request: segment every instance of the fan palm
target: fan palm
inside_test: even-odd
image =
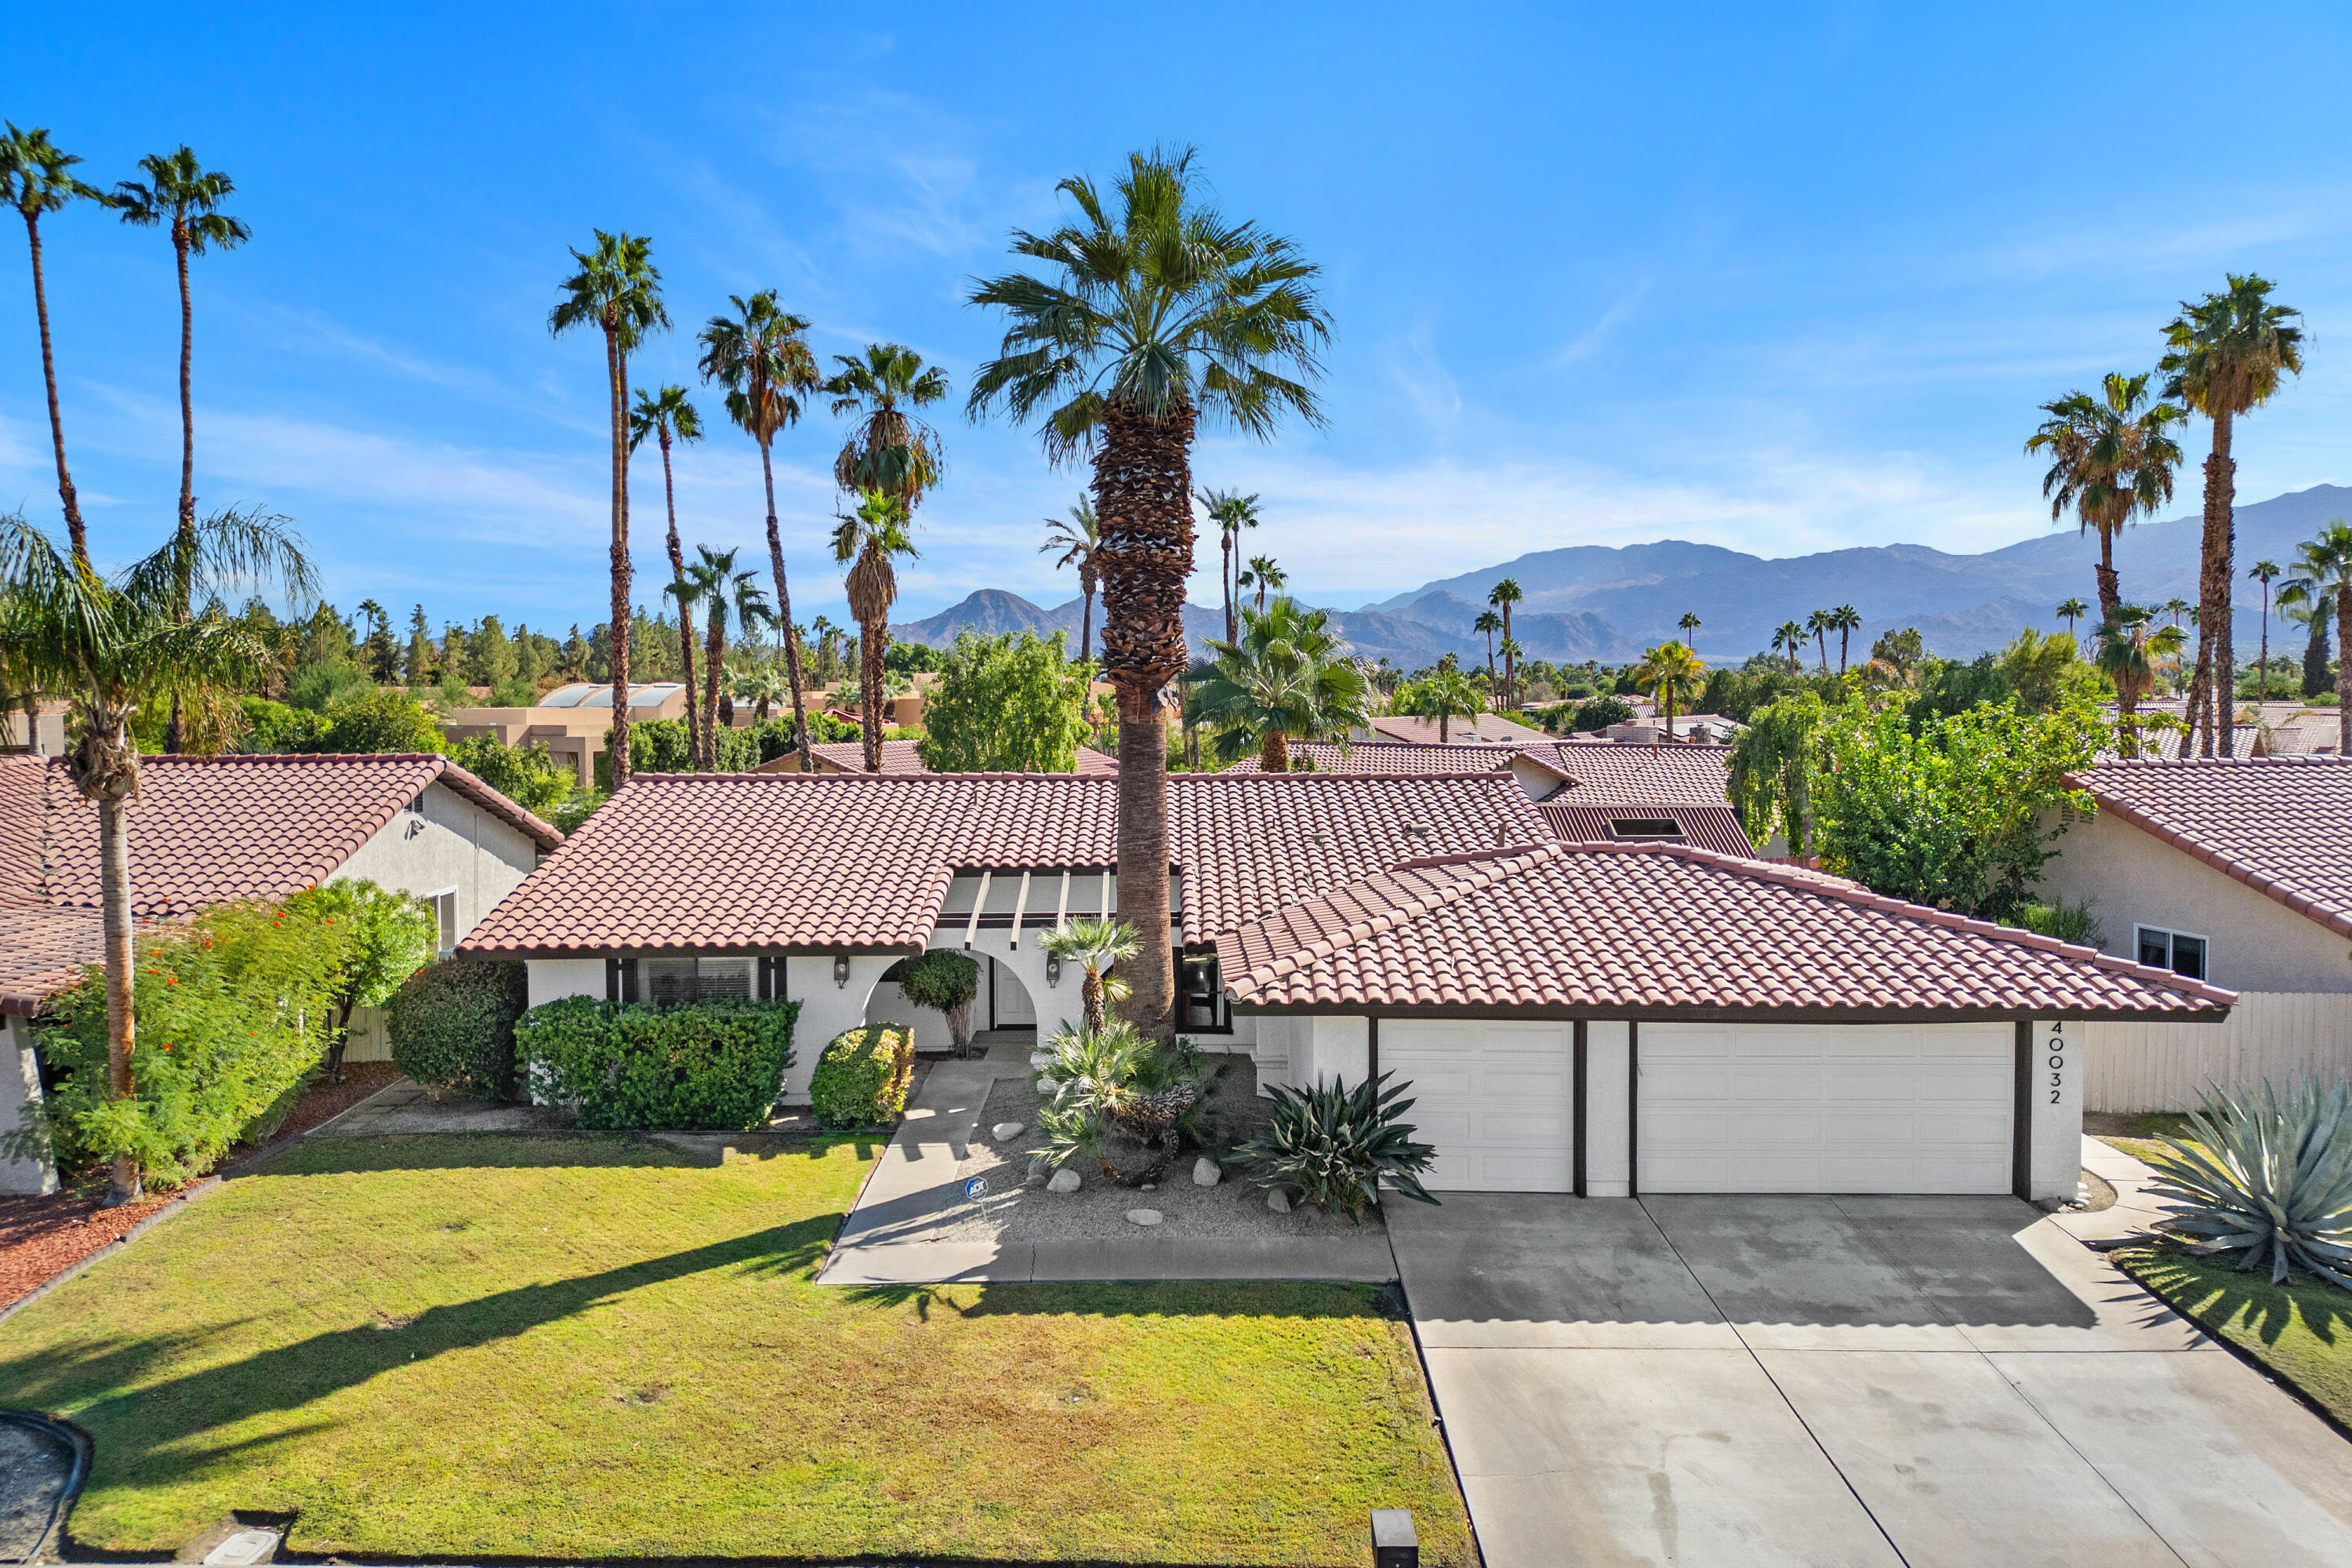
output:
[[[2077,623],[2088,614],[2088,607],[2077,597],[2070,596],[2055,608],[2055,616],[2065,622],[2070,636],[2074,633]]]
[[[2352,755],[2352,658],[2343,651],[2352,646],[2352,525],[2335,518],[2325,526],[2317,537],[2298,548],[2295,577],[2283,587],[2282,599],[2292,590],[2299,601],[2310,605],[2315,620],[2324,625],[2325,611],[2332,595],[2336,619],[2339,723],[2338,755]]]
[[[2248,570],[2247,576],[2262,584],[2263,602],[2260,633],[2261,641],[2258,666],[2258,701],[2266,702],[2268,672],[2267,639],[2269,624],[2272,616],[2271,584],[2284,573],[2277,563],[2265,559],[2257,562]]]
[[[821,377],[805,339],[809,321],[781,309],[775,289],[743,297],[730,296],[735,316],[711,316],[700,334],[699,374],[726,387],[725,405],[731,419],[756,441],[761,454],[766,506],[766,533],[775,592],[774,616],[783,637],[787,678],[791,685],[798,762],[803,773],[814,772],[804,709],[804,682],[798,626],[793,622],[774,499],[771,447],[777,433],[800,419],[803,398],[817,390]]]
[[[85,527],[67,462],[45,288],[44,257],[38,220],[77,200],[108,201],[106,195],[69,173],[82,160],[54,146],[46,129],[21,130],[9,121],[0,140],[0,195],[17,209],[26,225],[48,410],[60,499],[74,560],[87,568],[89,562]]]
[[[1082,1005],[1084,1029],[1090,1035],[1101,1032],[1107,1025],[1107,1003],[1126,999],[1131,987],[1109,973],[1112,964],[1135,957],[1141,948],[1133,927],[1119,920],[1085,917],[1069,920],[1040,937],[1040,949],[1062,963],[1077,963],[1083,969]]]
[[[2180,448],[2168,431],[2186,413],[2170,403],[2147,404],[2148,374],[2131,376],[2109,373],[2097,397],[2077,391],[2039,405],[2047,417],[2024,445],[2027,454],[2048,453],[2052,460],[2042,484],[2055,522],[2073,506],[2082,530],[2097,534],[2100,558],[2094,573],[2101,624],[2114,622],[2122,604],[2113,557],[2115,540],[2133,519],[2171,500],[2174,470],[2181,459]]]
[[[1269,592],[1286,585],[1286,574],[1271,556],[1252,557],[1247,568],[1239,574],[1236,580],[1238,586],[1255,588],[1255,609],[1261,614],[1265,610]]]
[[[1187,721],[1210,727],[1216,734],[1213,748],[1220,763],[1231,763],[1255,746],[1264,773],[1287,772],[1290,739],[1344,738],[1354,729],[1370,724],[1373,710],[1372,687],[1360,664],[1344,655],[1345,645],[1323,610],[1304,609],[1287,596],[1276,598],[1265,612],[1244,614],[1241,638],[1210,643],[1210,662],[1194,669]]]
[[[910,516],[924,494],[938,484],[943,470],[943,456],[936,430],[908,411],[936,403],[946,397],[950,386],[943,370],[926,366],[915,351],[896,343],[869,344],[862,356],[834,356],[842,369],[824,384],[835,415],[852,416],[856,420],[835,463],[836,486],[854,496],[877,490],[898,498]]]
[[[1041,552],[1062,552],[1055,564],[1076,566],[1082,594],[1080,662],[1089,662],[1092,605],[1099,579],[1097,553],[1101,546],[1100,525],[1093,506],[1083,495],[1066,518],[1045,520],[1049,532]]]
[[[13,677],[72,701],[76,741],[66,763],[76,791],[96,805],[100,824],[102,920],[110,1094],[119,1100],[133,1092],[132,919],[127,802],[140,791],[139,754],[131,725],[142,706],[177,696],[198,701],[246,687],[271,663],[274,650],[250,628],[211,611],[190,621],[177,614],[174,596],[184,568],[201,587],[267,574],[307,585],[312,572],[299,539],[277,518],[227,510],[198,524],[192,550],[176,538],[109,583],[18,516],[0,517],[0,663]],[[106,1203],[112,1207],[140,1196],[142,1174],[134,1155],[115,1155]]]
[[[660,273],[650,260],[650,239],[597,229],[593,249],[570,251],[580,270],[558,286],[562,297],[551,312],[549,327],[555,336],[592,325],[604,335],[607,356],[611,461],[611,601],[608,644],[613,686],[613,719],[610,749],[614,790],[626,784],[630,761],[628,691],[631,615],[627,474],[628,443],[627,358],[652,331],[670,325],[660,294]]]
[[[1153,1034],[1168,1030],[1173,963],[1169,933],[1166,712],[1161,694],[1188,665],[1181,610],[1193,552],[1189,457],[1198,418],[1221,421],[1255,438],[1271,438],[1285,414],[1319,422],[1318,404],[1310,387],[1329,328],[1314,288],[1318,270],[1289,240],[1223,217],[1202,201],[1191,151],[1136,153],[1108,194],[1085,176],[1065,179],[1057,189],[1076,207],[1076,219],[1046,235],[1015,231],[1013,250],[1043,266],[978,282],[970,298],[1008,317],[999,356],[979,369],[968,402],[974,416],[1000,405],[1016,421],[1039,425],[1048,456],[1060,462],[1090,455],[1104,539],[1105,673],[1117,688],[1120,723],[1118,833],[1121,911],[1140,932],[1141,956],[1132,1013]]]
[[[2121,605],[2115,617],[2102,623],[2097,632],[2097,667],[2108,677],[2117,694],[2118,730],[2122,754],[2127,758],[2138,755],[2137,702],[2155,679],[2158,659],[2178,654],[2185,639],[2179,626],[2153,627],[2154,613],[2141,605]]]
[[[1487,605],[1500,613],[1501,624],[1505,704],[1515,709],[1517,705],[1516,673],[1517,658],[1519,649],[1511,634],[1512,606],[1522,601],[1524,595],[1520,586],[1514,578],[1506,577],[1498,581],[1490,590]]]
[[[1832,618],[1830,611],[1815,610],[1809,615],[1805,626],[1806,635],[1817,641],[1820,673],[1825,677],[1828,673],[1826,652],[1826,633],[1832,628]]]
[[[2170,616],[2172,626],[2178,628],[2181,624],[2182,618],[2189,613],[2193,607],[2189,602],[2176,596],[2162,604],[2160,612]]]
[[[1218,525],[1221,547],[1220,586],[1224,619],[1226,642],[1234,642],[1239,637],[1238,592],[1234,573],[1242,530],[1259,526],[1258,495],[1203,489],[1197,496],[1210,521]]]
[[[1799,671],[1801,651],[1807,636],[1805,628],[1801,623],[1791,620],[1782,623],[1774,635],[1773,647],[1777,650],[1785,649],[1790,673],[1794,675]]]
[[[1442,666],[1438,670],[1408,689],[1412,715],[1440,723],[1440,744],[1450,743],[1450,721],[1458,718],[1473,718],[1487,710],[1487,703],[1474,679],[1460,670]]]
[[[1847,671],[1851,634],[1862,626],[1862,617],[1854,605],[1839,605],[1829,613],[1828,623],[1831,628],[1839,631],[1841,637],[1841,650],[1838,672],[1842,678]]]
[[[735,700],[752,704],[755,722],[765,724],[772,710],[785,695],[784,687],[772,669],[751,668],[734,674],[730,681],[730,689]]]
[[[1654,691],[1664,716],[1667,740],[1675,740],[1674,723],[1678,706],[1699,689],[1705,680],[1705,665],[1686,644],[1671,639],[1647,650],[1635,676],[1640,687]]]
[[[680,580],[671,586],[685,616],[687,605],[699,603],[705,609],[705,681],[701,693],[689,693],[690,701],[698,701],[701,709],[700,744],[695,759],[698,768],[715,772],[719,763],[717,742],[721,678],[730,619],[746,637],[752,636],[770,619],[765,594],[756,584],[757,572],[737,570],[738,550],[717,551],[698,545],[696,561],[688,564]]]
[[[703,432],[698,415],[683,387],[668,384],[652,395],[640,390],[630,419],[629,440],[633,453],[649,437],[656,439],[662,459],[667,523],[667,543],[674,587],[686,580],[687,570],[676,519],[672,446],[700,440]],[[690,697],[687,708],[690,753],[699,758],[703,749],[698,705],[690,699],[697,688],[692,617],[686,601],[679,600],[679,643],[684,683]]]
[[[918,555],[908,533],[908,515],[905,501],[895,493],[868,489],[853,513],[841,516],[832,540],[835,563],[845,566],[845,588],[850,612],[859,624],[860,714],[865,767],[869,773],[880,772],[884,694],[884,657],[888,642],[887,620],[897,595],[895,559]]]
[[[1484,636],[1486,643],[1487,686],[1490,695],[1499,694],[1500,689],[1496,666],[1495,635],[1503,629],[1503,620],[1493,609],[1481,612],[1472,624],[1473,631]]]

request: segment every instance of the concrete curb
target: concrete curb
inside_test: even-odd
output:
[[[1030,1242],[917,1242],[837,1246],[814,1279],[819,1285],[861,1287],[948,1283],[1318,1280],[1385,1285],[1399,1278],[1393,1253],[1384,1231],[1354,1237],[1068,1238]]]
[[[184,1210],[189,1205],[219,1190],[225,1183],[224,1175],[216,1173],[200,1179],[183,1191],[180,1195],[133,1226],[121,1237],[73,1264],[0,1310],[0,1322],[4,1322],[17,1312],[102,1260],[125,1248],[157,1226]]]

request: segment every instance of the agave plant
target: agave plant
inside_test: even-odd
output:
[[[2201,1110],[2189,1113],[2194,1142],[2164,1139],[2171,1152],[2155,1154],[2156,1194],[2170,1200],[2167,1226],[2189,1251],[2201,1257],[2240,1249],[2239,1270],[2250,1271],[2268,1261],[2273,1284],[2284,1282],[2291,1266],[2352,1290],[2352,1085],[2340,1079],[2329,1085],[2302,1079],[2279,1094],[2266,1080],[2257,1091],[2212,1089]]]
[[[1384,1073],[1349,1088],[1336,1079],[1302,1091],[1278,1085],[1272,1089],[1273,1110],[1265,1131],[1235,1151],[1261,1187],[1297,1189],[1306,1202],[1359,1223],[1365,1208],[1379,1204],[1381,1183],[1419,1202],[1437,1204],[1418,1180],[1437,1156],[1433,1146],[1414,1141],[1415,1127],[1399,1119],[1415,1101],[1402,1098],[1411,1084],[1387,1085],[1391,1075]]]

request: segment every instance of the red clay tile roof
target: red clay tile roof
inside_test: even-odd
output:
[[[1515,745],[1435,744],[1401,742],[1353,742],[1344,747],[1336,742],[1299,742],[1288,745],[1294,771],[1387,774],[1485,773],[1506,765],[1523,749]],[[1260,771],[1260,758],[1254,753],[1221,771],[1230,773],[1255,773]]]
[[[2297,753],[2271,757],[2103,763],[2073,777],[2100,807],[2342,935],[2352,935],[2352,758]]]
[[[2221,1016],[2234,994],[2053,940],[1872,894],[1813,874],[1680,847],[1556,846],[1412,862],[1325,897],[1292,905],[1217,940],[1221,972],[1234,1005],[1248,1010],[1522,1010],[1633,1017],[1778,1016],[1792,1020],[1866,1013],[1910,1016]]]
[[[1731,806],[1637,803],[1598,805],[1577,802],[1570,791],[1560,802],[1546,801],[1538,807],[1559,838],[1567,842],[1624,842],[1630,836],[1616,826],[1625,821],[1663,820],[1673,823],[1679,832],[1676,839],[1655,837],[1653,841],[1679,841],[1726,855],[1754,859],[1758,856]]]
[[[103,963],[103,921],[99,910],[18,902],[0,903],[0,1014],[31,1016],[47,998],[78,984],[87,967]]]
[[[917,741],[885,740],[882,743],[882,773],[898,775],[930,773],[921,757]],[[812,743],[811,751],[815,758],[833,771],[861,773],[865,771],[862,742]],[[1081,746],[1076,749],[1075,773],[1084,776],[1117,776],[1117,760],[1092,748]]]
[[[951,879],[961,869],[1106,868],[1115,862],[1117,781],[1068,774],[744,774],[639,775],[593,816],[460,945],[465,952],[558,952],[649,949],[916,950],[927,942]],[[1545,842],[1548,828],[1507,773],[1403,778],[1310,773],[1280,775],[1176,774],[1169,780],[1173,860],[1183,874],[1182,936],[1193,942],[1415,856]]]
[[[1549,800],[1555,803],[1722,805],[1727,803],[1728,746],[1681,742],[1647,745],[1608,741],[1562,741],[1527,749],[1530,759],[1554,768],[1573,783]]]
[[[1473,719],[1454,719],[1444,725],[1447,740],[1440,743],[1440,721],[1409,715],[1381,715],[1373,719],[1370,727],[1376,736],[1387,741],[1429,744],[1465,744],[1478,742],[1500,742],[1521,745],[1539,743],[1549,739],[1545,731],[1497,714],[1481,714]]]

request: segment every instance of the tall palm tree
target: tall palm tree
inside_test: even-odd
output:
[[[2338,755],[2352,755],[2352,657],[2345,651],[2352,647],[2352,525],[2340,519],[2332,519],[2315,538],[2298,548],[2297,574],[2288,585],[2312,610],[2315,620],[2324,624],[2325,612],[2332,596],[2336,617],[2337,689],[2339,713]]]
[[[1679,628],[1685,635],[1684,640],[1687,642],[1691,640],[1695,634],[1704,624],[1701,618],[1696,612],[1686,611],[1680,618],[1677,624]]]
[[[632,453],[650,437],[657,441],[662,461],[667,525],[667,544],[672,574],[672,591],[688,577],[676,517],[672,445],[697,442],[704,435],[698,414],[683,387],[668,384],[651,395],[640,389],[630,418],[629,441]],[[689,700],[687,705],[690,752],[699,758],[703,749],[698,710],[691,697],[697,689],[692,616],[688,604],[678,600],[681,668]]]
[[[1288,743],[1292,739],[1340,738],[1370,722],[1374,703],[1371,685],[1360,663],[1345,656],[1345,645],[1324,611],[1305,609],[1286,596],[1275,598],[1265,612],[1245,615],[1240,639],[1210,643],[1211,660],[1194,669],[1187,720],[1214,731],[1213,748],[1220,763],[1232,763],[1255,746],[1264,773],[1288,772]]]
[[[2168,431],[2187,415],[2179,406],[2164,402],[2147,405],[2148,374],[2133,376],[2109,373],[2097,397],[2077,391],[2039,405],[2047,417],[2024,446],[2027,454],[2048,453],[2052,461],[2042,484],[2055,522],[2073,506],[2082,530],[2097,534],[2100,558],[2094,573],[2101,624],[2114,623],[2123,604],[2112,556],[2116,539],[2132,519],[2169,502],[2173,492],[2173,471],[2181,459],[2180,448]]]
[[[21,130],[12,121],[5,121],[5,137],[0,137],[0,195],[17,209],[26,225],[49,416],[60,498],[73,559],[86,568],[89,563],[85,526],[67,461],[45,289],[44,257],[38,220],[77,200],[108,201],[103,194],[69,173],[82,160],[54,146],[46,129]]]
[[[936,430],[909,411],[939,402],[947,396],[949,383],[943,370],[925,366],[919,353],[898,343],[869,344],[862,356],[834,356],[841,370],[824,383],[823,390],[833,398],[832,413],[856,420],[835,463],[835,478],[839,488],[856,497],[875,489],[898,498],[910,518],[924,494],[938,484],[943,470],[943,455]]]
[[[1442,664],[1438,670],[1407,689],[1412,716],[1439,722],[1441,744],[1450,743],[1450,723],[1455,718],[1473,718],[1488,709],[1475,681],[1467,674]]]
[[[1238,590],[1234,578],[1242,530],[1259,526],[1258,495],[1204,489],[1196,493],[1210,521],[1218,526],[1221,548],[1220,585],[1227,643],[1236,642],[1239,635]]]
[[[2197,684],[2193,685],[2188,715],[2191,725],[2205,724],[2202,754],[2231,754],[2232,741],[2230,715],[2235,669],[2231,619],[2234,484],[2233,432],[2235,418],[2263,404],[2276,392],[2284,374],[2300,374],[2303,334],[2300,311],[2271,302],[2272,281],[2251,274],[2228,274],[2226,289],[2181,305],[2180,313],[2165,329],[2168,350],[2157,367],[2168,377],[2164,393],[2208,417],[2212,426],[2212,445],[2205,465]]]
[[[701,718],[696,763],[705,771],[716,771],[719,763],[717,743],[721,681],[730,618],[746,638],[755,636],[770,616],[765,593],[757,586],[757,572],[737,570],[738,550],[717,551],[698,544],[696,561],[688,564],[681,579],[672,589],[683,606],[698,603],[705,608],[704,686],[698,693],[689,692],[690,704],[699,703]]]
[[[201,521],[192,551],[176,537],[109,583],[18,516],[0,517],[0,663],[16,678],[71,700],[76,738],[66,769],[78,792],[96,805],[100,821],[102,922],[110,1095],[120,1100],[134,1092],[133,932],[127,801],[140,791],[139,754],[131,722],[141,707],[177,694],[198,703],[247,687],[273,660],[273,649],[248,626],[211,611],[191,621],[174,608],[180,573],[192,563],[194,581],[206,589],[270,578],[293,595],[308,594],[315,574],[300,542],[281,518],[229,510]],[[113,1207],[140,1196],[142,1175],[135,1157],[122,1153],[114,1158],[106,1204]]]
[[[1082,592],[1081,641],[1079,661],[1089,662],[1092,606],[1099,578],[1097,553],[1102,544],[1099,521],[1091,502],[1083,495],[1066,518],[1045,520],[1049,532],[1041,552],[1063,552],[1054,564],[1076,566]]]
[[[121,182],[110,199],[125,223],[140,226],[165,226],[174,248],[182,318],[179,390],[183,419],[183,451],[177,538],[184,552],[193,552],[195,526],[192,384],[193,315],[188,259],[211,248],[231,249],[251,238],[248,225],[220,211],[221,205],[235,190],[234,181],[223,173],[205,170],[184,143],[173,153],[146,155],[139,163],[149,183]],[[164,751],[176,753],[183,749],[183,718],[175,699],[165,730]],[[184,579],[178,594],[178,613],[184,620],[190,610]]]
[[[2088,614],[2088,607],[2077,597],[2070,596],[2055,608],[2055,616],[2066,623],[2069,635],[2074,635],[2076,629],[2076,624]]]
[[[1238,586],[1255,588],[1255,611],[1261,614],[1265,613],[1269,591],[1286,585],[1286,574],[1271,556],[1261,555],[1252,558],[1247,568],[1239,574],[1236,580]]]
[[[804,337],[810,321],[780,307],[776,291],[770,289],[746,299],[730,296],[736,315],[710,317],[700,335],[699,372],[706,381],[716,381],[727,389],[725,405],[731,419],[755,439],[761,453],[766,503],[766,534],[775,590],[774,616],[783,635],[788,679],[792,685],[796,751],[802,773],[814,772],[804,709],[804,689],[799,629],[793,617],[773,491],[772,446],[777,433],[800,419],[803,399],[817,389],[822,379]]]
[[[1826,656],[1826,632],[1832,627],[1831,612],[1817,609],[1809,615],[1805,626],[1806,634],[1816,641],[1819,652],[1819,668],[1822,675],[1826,676],[1829,672]]]
[[[614,789],[626,784],[630,764],[629,716],[629,654],[631,617],[628,492],[628,357],[649,333],[670,325],[660,294],[660,274],[650,259],[650,239],[596,229],[592,251],[571,250],[579,270],[558,286],[562,297],[549,316],[551,333],[560,336],[582,327],[594,327],[604,337],[607,357],[611,461],[611,600],[608,645],[613,687],[613,719],[610,747]]]
[[[980,368],[968,401],[974,416],[1001,405],[1014,420],[1039,424],[1048,455],[1058,461],[1090,456],[1104,537],[1105,672],[1117,689],[1120,719],[1118,812],[1120,915],[1140,933],[1141,952],[1130,1010],[1140,1027],[1166,1035],[1174,962],[1170,942],[1166,717],[1161,693],[1189,664],[1181,613],[1193,546],[1189,457],[1198,418],[1220,421],[1258,439],[1271,438],[1285,414],[1319,423],[1314,380],[1329,326],[1315,290],[1318,269],[1287,239],[1224,217],[1203,202],[1192,151],[1136,153],[1108,193],[1081,175],[1057,187],[1076,207],[1077,219],[1045,236],[1015,231],[1013,250],[1042,266],[977,283],[971,300],[1003,310],[1008,322],[998,357]]]
[[[2176,629],[2180,626],[2183,616],[2190,613],[2194,606],[2176,595],[2160,606],[2160,613],[2171,616],[2171,624]]]
[[[1842,678],[1847,671],[1851,634],[1862,626],[1862,618],[1857,609],[1850,605],[1836,606],[1829,614],[1830,628],[1839,630],[1841,637],[1841,650],[1838,672]]]
[[[1516,677],[1516,662],[1519,648],[1512,636],[1511,627],[1512,606],[1523,599],[1523,591],[1515,579],[1507,577],[1500,580],[1491,588],[1487,602],[1488,605],[1499,611],[1501,618],[1504,689],[1507,705],[1515,709],[1517,705]]]
[[[1774,635],[1773,647],[1777,650],[1785,649],[1790,673],[1794,675],[1799,672],[1801,649],[1809,637],[1802,624],[1792,620],[1782,623]]]
[[[754,667],[734,675],[729,685],[734,700],[753,704],[754,722],[765,724],[772,709],[785,695],[783,686],[772,669]]]
[[[1487,689],[1491,697],[1499,697],[1501,689],[1496,668],[1495,635],[1503,629],[1503,620],[1493,609],[1481,612],[1473,623],[1472,631],[1484,635],[1486,642]]]
[[[2139,748],[2138,701],[2156,679],[2158,660],[2168,656],[2177,656],[2185,639],[2179,626],[2153,627],[2154,613],[2144,606],[2122,605],[2114,617],[2102,622],[2097,630],[2097,667],[2108,677],[2116,690],[2120,749],[2126,758],[2137,757]]]
[[[1676,640],[1670,640],[1647,650],[1636,672],[1637,684],[1654,692],[1664,715],[1667,741],[1675,740],[1674,722],[1679,703],[1696,693],[1705,680],[1705,665],[1687,645]]]
[[[840,516],[832,542],[835,563],[845,566],[845,587],[850,612],[859,624],[860,712],[864,763],[868,773],[880,772],[883,731],[884,659],[888,639],[888,616],[897,595],[895,559],[918,555],[909,536],[908,510],[901,497],[880,489],[867,489],[854,512]]]
[[[2265,559],[2257,562],[2248,571],[2247,577],[2262,584],[2263,602],[2260,633],[2261,638],[2258,669],[2258,701],[2267,702],[2267,640],[2269,623],[2272,617],[2271,584],[2284,573],[2277,563]]]

